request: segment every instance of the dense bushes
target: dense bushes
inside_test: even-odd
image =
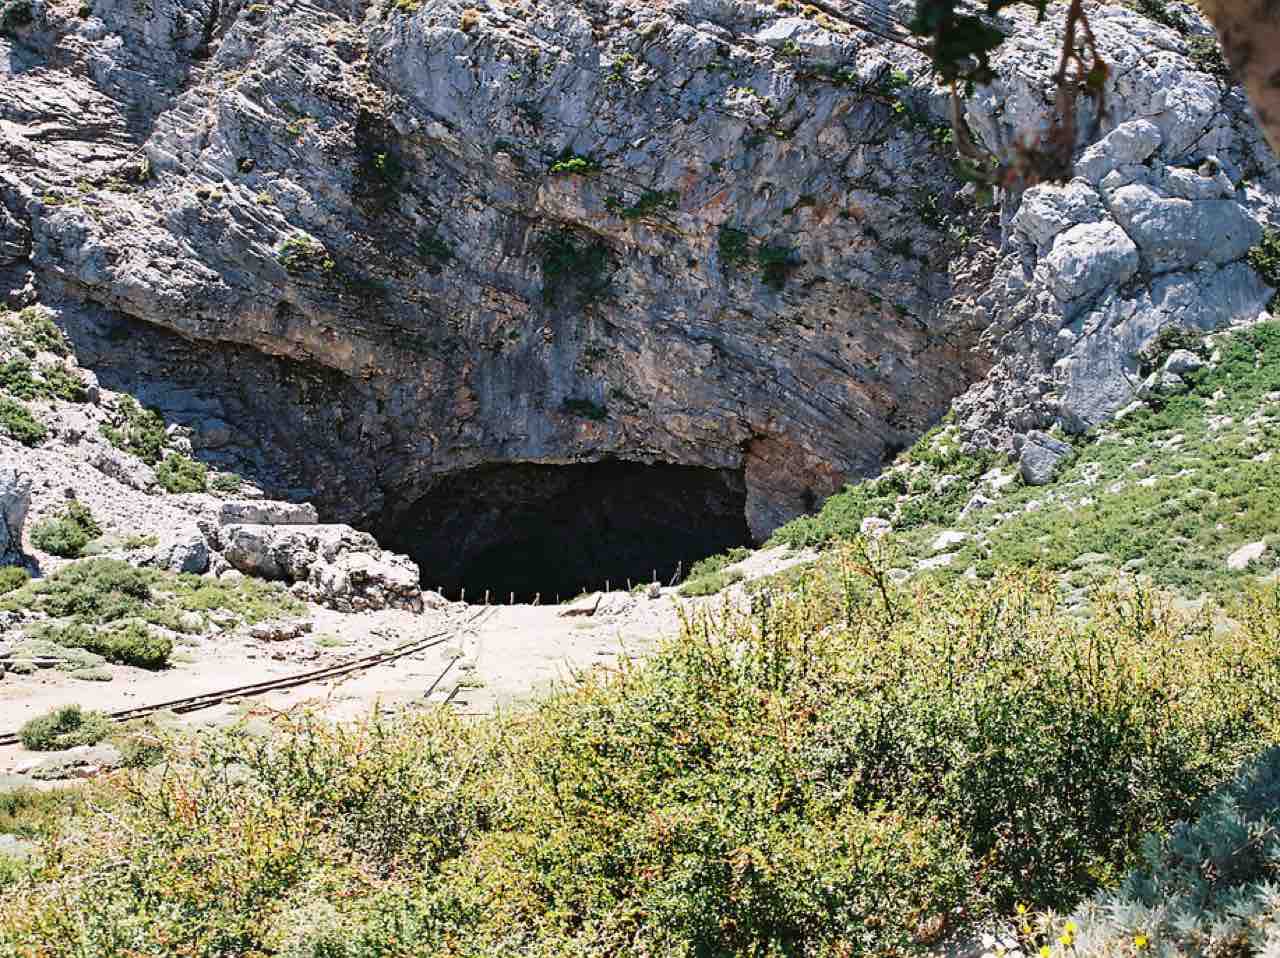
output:
[[[25,748],[41,751],[59,750],[81,745],[94,745],[108,735],[111,729],[110,720],[101,712],[82,712],[79,705],[68,705],[34,718],[25,723],[19,731],[19,737]]]
[[[30,538],[35,547],[51,554],[68,558],[78,558],[91,540],[102,534],[102,529],[89,508],[76,500],[71,500],[59,516],[46,518],[36,523],[31,530]]]
[[[857,572],[852,558],[787,594],[762,597],[753,615],[696,619],[649,658],[549,695],[527,714],[470,722],[437,711],[338,728],[304,722],[272,742],[231,736],[174,758],[164,776],[139,778],[132,802],[82,826],[93,839],[64,842],[39,882],[26,884],[0,903],[0,948],[52,956],[279,954],[316,956],[483,955],[896,955],[923,948],[967,921],[1029,905],[1067,907],[1129,864],[1140,836],[1192,811],[1197,800],[1275,735],[1280,596],[1254,603],[1232,635],[1158,607],[1146,593],[1115,592],[1100,599],[1093,624],[1060,615],[1052,580],[1025,577],[901,593]]]

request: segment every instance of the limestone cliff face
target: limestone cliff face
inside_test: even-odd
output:
[[[750,532],[759,538],[911,441],[967,389],[972,431],[995,443],[1054,419],[1052,368],[1067,348],[1058,338],[1098,296],[1134,300],[1127,286],[1152,273],[1152,256],[1110,195],[1088,186],[1108,207],[1057,230],[1010,223],[1020,198],[986,209],[953,173],[942,98],[916,55],[830,20],[732,0],[603,3],[301,2],[238,4],[207,0],[95,0],[87,6],[31,0],[32,19],[0,38],[0,279],[58,305],[84,361],[192,427],[198,453],[224,466],[248,471],[277,493],[308,494],[330,518],[390,528],[419,521],[419,504],[445,478],[479,466],[620,460],[705,467],[741,477]],[[1258,239],[1278,177],[1236,95],[1194,64],[1186,38],[1115,10],[1106,41],[1132,52],[1115,92],[1165,85],[1164,101],[1116,96],[1105,130],[1138,116],[1202,109],[1213,136],[1163,137],[1161,163],[1194,168],[1212,151],[1227,182],[1187,186],[1247,221],[1229,254],[1173,255],[1199,285],[1189,291],[1210,326],[1262,308],[1268,288],[1241,264],[1240,242]],[[973,126],[988,142],[1035,121],[1048,81],[1051,28],[1006,58],[1007,82],[971,105]],[[1120,232],[1076,237],[1077,270],[1101,279],[1077,282],[1061,310],[1048,271],[1057,231],[1105,222]],[[1249,284],[1228,310],[1199,266],[1207,258]],[[1123,358],[1138,347],[1101,336],[1099,349]],[[1184,109],[1182,90],[1213,92]],[[1132,176],[1161,199],[1172,188]]]

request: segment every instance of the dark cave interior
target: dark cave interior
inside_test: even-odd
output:
[[[751,542],[745,519],[745,487],[740,472],[679,465],[609,460],[591,463],[556,465],[525,463],[488,465],[443,476],[426,496],[386,513],[372,530],[384,546],[409,555],[421,566],[423,588],[442,589],[451,600],[465,588],[469,600],[478,601],[486,590],[505,603],[512,592],[520,602],[540,594],[545,602],[604,587],[607,581],[615,588],[650,581],[655,572],[665,584],[680,566],[686,573],[694,560]]]

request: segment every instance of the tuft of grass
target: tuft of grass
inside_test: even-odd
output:
[[[111,732],[111,722],[104,713],[93,711],[84,712],[78,704],[60,707],[26,722],[19,731],[19,737],[24,747],[34,751],[55,751],[82,745],[93,745],[105,738]]]

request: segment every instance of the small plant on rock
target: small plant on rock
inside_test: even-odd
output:
[[[76,500],[71,500],[59,516],[46,518],[35,524],[31,533],[32,544],[42,551],[65,558],[75,558],[81,555],[86,545],[93,539],[102,534],[102,529],[89,508]]]
[[[1264,233],[1263,239],[1248,252],[1248,263],[1269,286],[1280,290],[1280,231],[1268,229]],[[1269,309],[1274,312],[1280,307],[1280,292],[1270,300]]]
[[[6,397],[0,397],[0,433],[26,446],[33,447],[43,442],[48,437],[48,430],[41,422],[37,420],[25,406]]]
[[[157,411],[142,407],[133,397],[123,396],[118,401],[115,409],[118,424],[113,426],[103,424],[101,431],[111,444],[124,451],[137,456],[152,466],[161,459],[166,440],[164,421]]]
[[[208,468],[203,463],[181,454],[170,454],[156,468],[155,472],[158,483],[169,493],[183,493],[202,492],[206,490]]]

